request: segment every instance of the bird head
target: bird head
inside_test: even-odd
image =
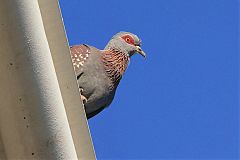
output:
[[[141,40],[135,34],[128,32],[120,32],[115,35],[114,35],[105,48],[106,49],[113,49],[118,50],[129,55],[130,58],[133,54],[138,53],[144,57],[146,57],[146,55],[142,49],[141,48]]]

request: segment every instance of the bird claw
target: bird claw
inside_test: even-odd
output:
[[[79,91],[82,95],[83,92],[83,88],[79,88]]]
[[[83,103],[84,105],[87,101],[87,98],[86,97],[82,95],[83,91],[83,89],[81,88],[79,88],[80,96]]]
[[[87,98],[85,96],[81,95],[81,99],[84,105],[87,101]]]

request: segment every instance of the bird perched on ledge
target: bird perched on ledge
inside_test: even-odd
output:
[[[76,75],[79,87],[80,95],[83,102],[86,113],[88,119],[94,116],[100,112],[105,108],[110,105],[113,99],[118,85],[128,65],[130,58],[133,54],[138,53],[145,57],[147,57],[141,48],[141,40],[137,36],[132,33],[128,32],[120,32],[115,35],[111,39],[106,46],[104,50],[100,50],[94,47],[85,44],[81,45],[75,45],[70,47],[72,61]]]

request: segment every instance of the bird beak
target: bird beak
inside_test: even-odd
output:
[[[141,48],[140,46],[136,46],[136,48],[137,52],[143,56],[145,58],[146,58],[146,54],[145,53]]]

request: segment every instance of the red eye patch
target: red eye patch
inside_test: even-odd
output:
[[[127,35],[120,37],[126,41],[126,42],[132,45],[136,45],[134,43],[134,39],[131,37],[133,36]]]

